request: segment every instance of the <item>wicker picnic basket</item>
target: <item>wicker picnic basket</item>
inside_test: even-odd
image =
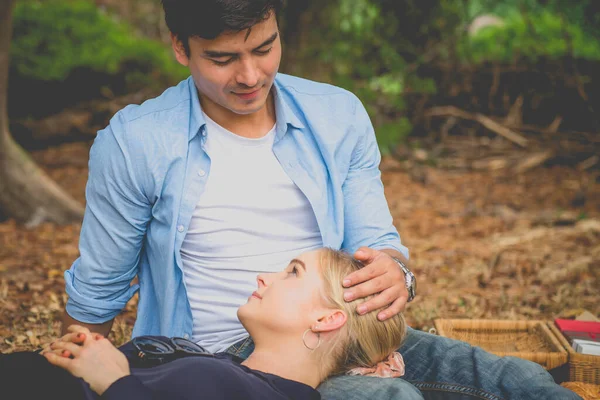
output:
[[[564,382],[560,385],[574,392],[580,396],[584,400],[596,400],[600,399],[600,386],[586,383],[578,382]]]
[[[600,385],[600,356],[588,355],[577,353],[574,350],[567,340],[553,322],[548,322],[547,324],[549,328],[558,339],[561,344],[566,350],[568,353],[568,358],[570,381],[576,381],[596,385]]]
[[[464,341],[472,345],[480,347],[499,356],[514,356],[535,362],[547,369],[551,369],[566,364],[568,359],[568,352],[550,329],[545,321],[533,321],[484,320],[449,319],[435,319],[434,324],[438,335]]]

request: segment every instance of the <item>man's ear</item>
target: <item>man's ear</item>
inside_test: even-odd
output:
[[[172,47],[176,58],[178,62],[182,65],[186,67],[189,65],[189,58],[186,53],[183,43],[179,40],[177,36],[172,33],[170,33]]]
[[[344,326],[347,320],[347,316],[345,312],[339,309],[337,310],[328,310],[328,312],[320,318],[318,320],[313,326],[313,332],[329,332],[337,330]]]

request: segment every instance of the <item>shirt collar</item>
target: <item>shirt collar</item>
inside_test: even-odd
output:
[[[191,118],[190,116],[188,139],[190,141],[199,133],[201,129],[205,129],[206,121],[202,112],[200,104],[198,95],[198,91],[196,87],[192,75],[188,79],[188,85],[190,96]]]
[[[295,128],[301,129],[305,127],[296,114],[292,109],[286,100],[283,94],[281,85],[276,77],[273,88],[276,117],[276,128],[277,132],[276,137],[276,141],[282,138],[287,131],[287,126],[290,125]]]
[[[286,134],[288,125],[290,125],[295,128],[301,129],[305,127],[296,114],[284,98],[279,82],[275,79],[272,89],[274,95],[274,99],[276,118],[276,140],[280,139]],[[188,140],[192,140],[200,131],[201,129],[205,129],[206,121],[201,109],[197,88],[191,75],[188,79],[188,86],[190,94],[190,100],[191,114],[189,126],[189,133]]]

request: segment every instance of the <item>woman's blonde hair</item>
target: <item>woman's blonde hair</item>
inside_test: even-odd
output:
[[[362,367],[372,367],[379,362],[385,360],[391,353],[399,348],[406,335],[406,325],[403,315],[399,314],[384,321],[378,321],[377,316],[379,309],[360,316],[356,311],[357,306],[375,296],[374,295],[348,302],[343,299],[344,288],[342,284],[343,278],[349,274],[363,267],[362,263],[346,253],[328,248],[323,248],[320,253],[320,268],[323,281],[323,293],[326,303],[333,308],[343,310],[347,315],[347,322],[340,330],[338,335],[327,349],[324,359],[329,360],[328,365],[323,365],[326,376],[342,374],[353,368]]]

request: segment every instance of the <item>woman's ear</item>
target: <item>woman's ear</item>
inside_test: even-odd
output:
[[[318,319],[318,321],[313,325],[312,330],[315,332],[330,332],[339,329],[344,326],[347,320],[347,316],[345,312],[341,310],[329,310],[327,314]]]

